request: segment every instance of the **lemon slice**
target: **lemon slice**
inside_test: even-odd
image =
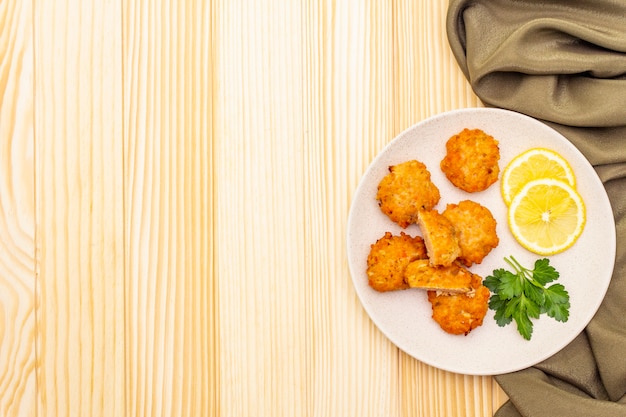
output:
[[[508,212],[508,221],[511,232],[517,241],[524,247],[532,252],[542,255],[551,255],[562,252],[572,246],[581,234],[586,220],[585,207],[581,197],[575,189],[567,183],[556,179],[543,178],[527,182],[512,200]]]
[[[532,148],[522,153],[513,159],[505,168],[502,175],[501,184],[501,190],[502,196],[506,204],[509,206],[513,198],[526,183],[535,179],[544,178],[560,179],[568,183],[571,187],[575,187],[575,177],[572,169],[568,162],[556,152],[543,148]]]

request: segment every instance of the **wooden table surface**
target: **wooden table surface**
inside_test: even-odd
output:
[[[399,132],[430,115],[457,108],[480,106],[450,53],[445,32],[446,0],[349,1],[238,0],[190,1],[3,0],[0,6],[0,416],[489,416],[507,398],[492,378],[458,375],[435,369],[403,353],[374,326],[359,302],[349,275],[345,240],[348,212],[357,183],[373,158]]]

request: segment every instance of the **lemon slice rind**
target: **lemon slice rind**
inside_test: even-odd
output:
[[[545,178],[559,179],[566,182],[574,189],[576,185],[576,182],[573,170],[567,161],[560,155],[556,152],[546,148],[537,147],[529,149],[518,155],[507,165],[503,171],[501,181],[501,193],[506,205],[510,205],[513,198],[522,188],[528,182],[536,179]],[[531,163],[538,165],[533,168],[528,166]],[[529,162],[533,157],[535,161]],[[542,163],[542,159],[548,161]],[[558,173],[554,172],[555,168]]]

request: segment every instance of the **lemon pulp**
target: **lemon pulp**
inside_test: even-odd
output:
[[[528,250],[541,255],[550,255],[562,252],[572,246],[581,234],[586,220],[584,203],[576,190],[566,182],[550,178],[542,178],[526,183],[512,200],[508,212],[508,221],[510,229],[517,241]]]

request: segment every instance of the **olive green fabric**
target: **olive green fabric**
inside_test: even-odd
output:
[[[522,416],[603,416],[626,416],[626,0],[533,1],[529,0],[450,0],[447,25],[449,43],[459,65],[476,93],[486,106],[504,108],[520,112],[541,120],[559,131],[576,145],[594,166],[604,184],[611,201],[617,229],[617,256],[611,283],[601,307],[585,331],[563,350],[547,360],[531,368],[509,374],[496,376],[496,380],[511,399],[496,412],[497,417]]]

